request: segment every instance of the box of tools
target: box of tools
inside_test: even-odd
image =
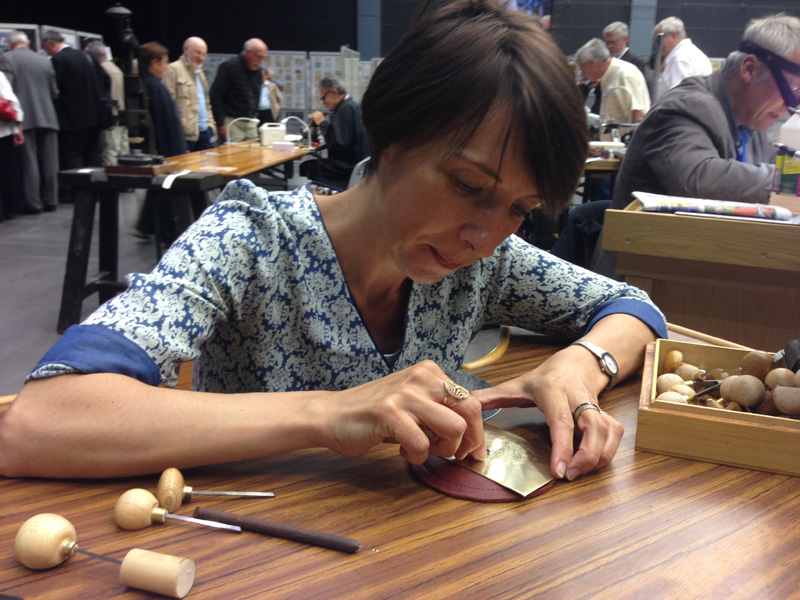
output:
[[[659,398],[663,385],[669,382],[667,377],[658,385],[659,377],[675,368],[671,363],[678,355],[682,363],[695,368],[679,372],[679,376],[695,391],[705,384],[696,384],[691,378],[719,369],[729,376],[741,375],[743,360],[750,350],[660,339],[647,347],[639,406],[635,449],[678,457],[796,476],[800,475],[800,419],[782,413],[771,406],[773,390],[764,384],[765,398],[753,407],[739,406],[736,410],[723,398],[715,399],[712,395],[690,398],[688,403],[675,396],[670,396],[674,401]],[[771,362],[775,355],[764,352]],[[681,395],[692,393],[685,389]]]

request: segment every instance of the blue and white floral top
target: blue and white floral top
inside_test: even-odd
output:
[[[645,322],[659,335],[666,337],[665,318],[642,291],[568,264],[512,235],[492,255],[433,284],[413,284],[409,299],[403,345],[391,367],[371,337],[350,292],[312,194],[305,187],[289,192],[266,192],[245,180],[230,183],[213,206],[174,244],[151,274],[131,274],[127,291],[104,304],[81,325],[71,327],[47,353],[28,379],[70,372],[106,372],[126,374],[153,385],[175,385],[178,365],[194,360],[194,389],[221,392],[339,390],[359,385],[430,358],[446,372],[454,373],[462,363],[467,346],[474,334],[487,324],[505,324],[566,338],[577,338],[599,319],[613,313],[633,314]]]

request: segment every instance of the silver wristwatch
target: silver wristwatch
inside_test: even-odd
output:
[[[586,340],[575,340],[572,345],[579,345],[585,348],[593,354],[598,360],[601,371],[609,376],[610,380],[609,385],[604,389],[609,390],[616,384],[618,378],[619,372],[618,364],[612,355],[598,346]]]

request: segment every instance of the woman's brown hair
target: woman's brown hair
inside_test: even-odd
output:
[[[559,213],[570,201],[583,168],[588,146],[588,132],[583,101],[563,54],[535,18],[516,11],[508,11],[487,0],[457,0],[421,17],[377,68],[362,99],[362,117],[370,147],[372,171],[377,168],[380,154],[393,144],[413,148],[433,139],[452,136],[455,151],[467,144],[490,109],[497,105],[509,111],[509,125],[506,140],[521,139],[525,160],[542,199],[541,208],[550,215]]]

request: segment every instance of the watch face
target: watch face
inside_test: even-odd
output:
[[[606,372],[612,375],[616,375],[618,372],[618,366],[615,360],[612,355],[606,352],[603,355],[601,359],[605,367]]]

